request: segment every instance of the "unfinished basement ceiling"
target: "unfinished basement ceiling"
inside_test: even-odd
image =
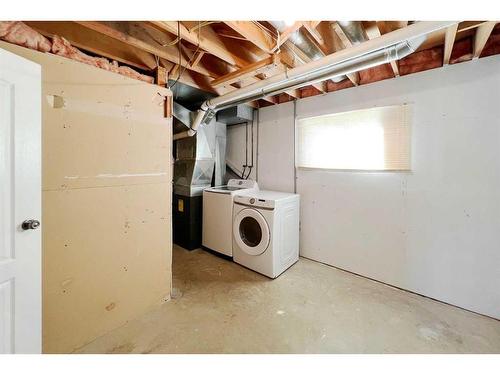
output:
[[[156,77],[158,67],[168,75],[166,80],[171,86],[175,81],[215,95],[226,93],[251,84],[289,69],[362,42],[362,38],[372,39],[395,30],[406,27],[414,21],[366,21],[349,23],[334,21],[297,21],[290,23],[275,21],[150,21],[141,22],[47,21],[37,22],[32,21],[24,23],[49,38],[60,36],[85,53],[114,60],[152,77]],[[462,21],[457,25],[430,35],[416,52],[398,61],[350,74],[334,81],[329,80],[261,99],[250,104],[256,107],[271,105],[409,74],[500,53],[500,25],[493,21]]]

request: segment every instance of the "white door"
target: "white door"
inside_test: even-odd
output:
[[[0,49],[0,353],[41,353],[41,230],[36,226],[41,217],[41,69],[39,65],[6,51]]]

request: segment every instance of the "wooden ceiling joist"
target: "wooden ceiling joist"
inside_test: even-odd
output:
[[[254,23],[250,21],[225,21],[224,23],[232,29],[242,35],[245,39],[249,41],[258,47],[265,52],[271,54],[273,53],[274,43],[274,39],[268,34],[260,27]]]
[[[296,99],[300,99],[301,97],[301,91],[299,89],[295,89],[293,90],[288,90],[284,92],[293,98]]]
[[[279,104],[279,98],[276,96],[265,96],[267,97],[263,97],[259,100],[262,100],[269,103],[274,104]]]
[[[132,36],[103,23],[94,21],[76,21],[78,24],[112,38],[135,47],[177,64],[179,61],[179,57],[176,49],[171,47],[169,48],[159,45],[154,45]],[[181,56],[180,62],[182,66],[206,76],[215,78],[214,74],[205,68],[200,66],[190,66],[185,57]]]
[[[299,30],[307,39],[304,43],[312,43],[324,57],[353,45],[336,21],[297,21],[280,35],[270,22],[259,21],[102,21],[26,21],[28,25],[49,38],[59,34],[76,47],[87,53],[102,56],[156,75],[160,83],[168,78],[221,95],[284,72],[311,61],[311,57],[292,43],[291,35]],[[378,67],[347,75],[349,79],[335,84],[330,80],[312,84],[254,101],[251,105],[265,106],[351,87],[363,83],[374,82],[394,76],[403,75],[448,64],[498,53],[497,35],[494,31],[496,21],[463,21],[455,25],[431,34],[414,55],[407,58]],[[407,26],[408,21],[363,21],[362,25],[370,40],[390,32]],[[467,42],[467,48],[461,48],[463,42]]]
[[[446,31],[443,58],[443,65],[448,65],[450,60],[451,55],[458,28],[458,24],[455,24],[455,25],[448,27]]]
[[[241,66],[246,63],[240,59],[229,51],[224,45],[214,34],[209,28],[201,28],[197,30],[190,31],[182,22],[174,21],[149,21],[149,23],[160,30],[168,32],[176,36],[178,36],[180,28],[180,37],[185,40],[197,46],[207,53],[211,54],[232,65]]]
[[[70,21],[27,21],[25,23],[45,36],[51,38],[55,35],[63,37],[76,47],[89,52],[144,70],[153,70],[156,66],[156,60],[153,54],[129,45],[125,43],[118,42],[114,39],[108,37]]]
[[[316,22],[311,21],[307,22],[307,21],[302,23],[305,29],[310,37],[311,42],[313,42],[318,49],[325,55],[329,54],[329,51],[327,46],[323,37],[320,33],[316,28],[316,27],[318,23]]]
[[[178,64],[175,64],[171,69],[169,72],[169,77],[173,78],[177,76],[178,76],[179,71],[180,67]]]
[[[373,39],[381,36],[381,31],[377,22],[373,22],[369,21],[363,23],[365,30],[366,33],[369,39]],[[390,64],[393,71],[395,77],[399,77],[399,68],[397,62],[398,61],[391,61]]]
[[[279,49],[281,45],[282,45],[290,38],[292,34],[299,30],[302,27],[303,23],[299,21],[296,21],[296,22],[281,33],[278,32],[278,37],[276,43],[276,44],[273,49],[274,50],[275,50]]]
[[[391,67],[394,73],[395,77],[399,77],[400,76],[399,69],[397,61],[394,61],[394,60],[390,62]]]
[[[201,60],[203,57],[205,53],[204,51],[198,51],[191,64],[192,67],[196,66]]]
[[[251,42],[265,52],[271,55],[275,43],[273,38],[260,27],[254,23],[249,21],[225,21],[224,23],[232,29],[237,32],[250,42]],[[287,51],[281,50],[280,57],[281,61],[289,67],[293,68],[296,64],[294,60]],[[314,84],[315,88],[322,89],[322,86]],[[290,41],[287,41],[283,44],[287,45]]]
[[[313,87],[321,93],[325,93],[327,92],[325,87],[324,82],[320,82],[316,83],[313,83],[307,86],[311,86]]]
[[[258,80],[252,76],[259,73],[258,71],[252,74],[250,70],[254,67],[230,52],[224,44],[217,37],[212,29],[207,28],[199,33],[196,31],[191,31],[184,25],[175,21],[151,21],[150,24],[159,29],[178,36],[180,30],[181,37],[189,42],[202,48],[205,52],[213,55],[228,63],[241,68],[240,70],[236,70],[220,77],[216,77],[211,83],[214,88],[223,84],[230,85],[241,80],[246,79],[250,84]],[[257,41],[261,35],[261,41],[268,40],[261,29],[251,22],[243,21],[234,21],[229,26],[233,26],[235,31],[243,34],[244,38],[255,37]],[[270,49],[271,43],[266,44],[266,49]],[[262,64],[262,60],[256,63],[257,67]],[[193,63],[194,68],[197,65]]]
[[[219,77],[211,82],[214,87],[225,84],[230,84],[251,76],[261,73],[264,69],[268,69],[272,65],[276,66],[278,62],[278,59],[276,55],[274,55],[248,65],[240,69],[227,74],[223,76]]]
[[[492,21],[490,22],[486,22],[478,27],[477,26],[476,33],[474,38],[473,53],[473,59],[479,58],[484,47],[492,31],[495,26],[496,22]]]
[[[286,41],[284,45],[288,47],[289,49],[293,49],[295,54],[297,54],[300,59],[303,63],[308,63],[312,60],[311,59],[299,49],[292,46],[290,41]],[[313,83],[305,86],[303,87],[311,86],[315,88],[317,90],[322,93],[325,93],[324,86],[320,83]],[[290,67],[292,68],[298,65],[296,60],[295,59]],[[285,92],[290,96],[295,97],[295,94],[290,94],[289,92]],[[301,93],[299,97],[302,97]]]
[[[332,25],[333,29],[335,33],[339,38],[343,47],[344,48],[348,48],[352,46],[352,44],[343,31],[337,23],[338,22],[334,22]],[[348,79],[356,86],[358,86],[360,78],[359,77],[359,73],[356,72],[354,73],[347,74]]]
[[[487,23],[487,21],[464,21],[459,23],[457,32],[460,33],[469,30],[474,29],[478,27]]]
[[[377,25],[380,30],[381,34],[385,34],[398,29],[406,27],[408,25],[408,21],[377,21]]]

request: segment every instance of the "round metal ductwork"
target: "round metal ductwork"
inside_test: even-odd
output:
[[[456,21],[431,21],[427,22],[419,22],[406,27],[383,35],[379,37],[340,51],[278,74],[261,81],[206,101],[201,105],[194,118],[191,126],[187,131],[174,135],[175,140],[195,135],[199,125],[207,122],[214,116],[216,111],[271,95],[275,95],[285,91],[301,87],[305,85],[330,79],[390,62],[404,57],[414,52],[426,38],[428,34],[453,25],[457,23]]]

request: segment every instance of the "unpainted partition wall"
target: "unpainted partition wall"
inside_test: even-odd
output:
[[[42,108],[42,161],[43,311],[43,349],[45,353],[70,352],[170,298],[171,276],[171,119],[164,118],[163,97],[170,95],[169,90],[125,77],[61,57],[42,53],[0,42],[0,47],[41,64],[43,81]]]

